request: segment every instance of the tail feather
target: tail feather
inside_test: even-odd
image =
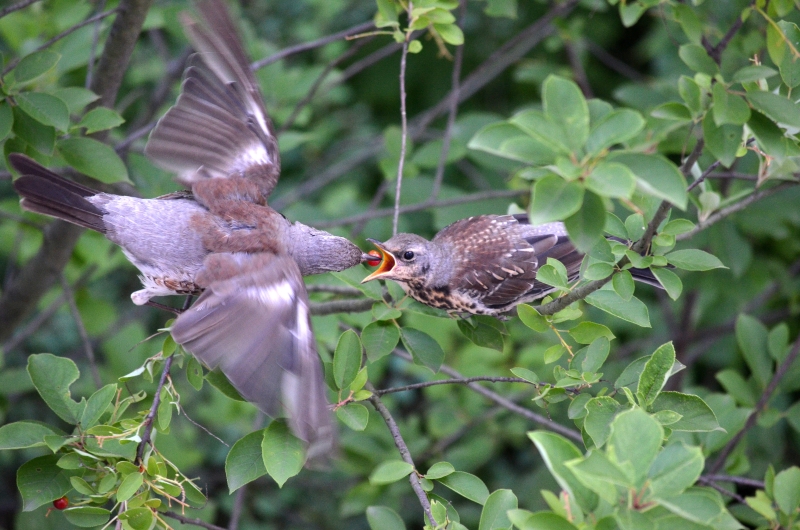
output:
[[[13,182],[13,186],[22,198],[21,205],[24,209],[63,220],[74,224],[100,232],[105,234],[106,228],[103,219],[104,212],[86,198],[96,195],[95,191],[66,179],[50,171],[24,155],[12,154],[9,159],[13,167],[23,175]]]

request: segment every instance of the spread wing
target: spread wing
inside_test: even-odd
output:
[[[183,21],[187,35],[197,53],[193,56],[185,73],[180,95],[176,104],[161,119],[152,133],[145,149],[147,155],[160,166],[176,173],[179,182],[189,188],[193,182],[211,178],[225,178],[235,175],[244,177],[257,183],[265,198],[276,185],[280,170],[279,151],[272,124],[266,112],[261,94],[234,26],[221,1],[204,1],[197,4],[197,8],[202,18],[202,25],[185,16]]]
[[[325,386],[310,321],[307,296],[298,267],[290,257],[284,255],[239,253],[235,254],[212,254],[206,260],[198,281],[207,287],[195,304],[177,318],[171,329],[174,339],[210,368],[219,367],[242,396],[273,417],[283,408],[289,416],[289,425],[296,436],[309,443],[308,458],[327,453],[334,446],[334,434],[325,394]]]
[[[481,216],[460,220],[438,233],[435,239],[457,237],[465,258],[456,267],[453,287],[477,293],[487,307],[502,308],[522,298],[531,300],[542,297],[553,290],[552,286],[536,281],[536,274],[540,266],[546,263],[548,258],[557,259],[565,265],[570,279],[577,277],[583,256],[570,242],[563,224],[556,223],[534,226],[528,224],[526,215],[512,216]]]

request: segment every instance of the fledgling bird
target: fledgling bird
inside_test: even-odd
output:
[[[196,54],[185,72],[180,97],[155,128],[144,151],[156,164],[177,173],[177,180],[191,189],[150,200],[98,192],[57,175],[22,154],[9,154],[10,163],[22,176],[13,182],[24,209],[48,215],[97,231],[121,247],[130,261],[140,270],[143,288],[130,296],[140,306],[156,295],[201,294],[196,303],[178,317],[170,330],[175,339],[211,369],[219,367],[243,397],[274,417],[283,405],[294,434],[308,443],[309,458],[326,451],[334,444],[334,434],[309,314],[308,297],[301,276],[348,269],[370,258],[348,240],[289,220],[266,204],[281,172],[277,139],[238,35],[222,1],[206,0],[196,4],[202,24],[185,15],[182,21]]]
[[[526,214],[511,215],[481,215],[460,220],[444,228],[429,241],[418,235],[405,233],[398,234],[383,243],[368,238],[380,251],[382,259],[377,270],[365,278],[362,283],[378,279],[393,280],[399,283],[406,293],[421,303],[456,314],[473,314],[498,316],[511,310],[518,304],[534,301],[554,291],[553,287],[536,280],[536,271],[552,257],[565,265],[569,280],[577,278],[584,255],[573,246],[562,222],[553,222],[535,226],[530,224]],[[648,269],[630,269],[634,279],[660,287],[659,283]]]

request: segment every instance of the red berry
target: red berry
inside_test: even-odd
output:
[[[375,266],[379,264],[382,260],[382,257],[380,253],[376,250],[370,250],[368,253],[369,255],[374,257],[374,259],[368,260],[367,264],[368,263],[371,266]]]
[[[66,509],[69,505],[69,501],[67,497],[65,496],[64,496],[60,498],[53,501],[53,507],[58,510],[62,510]]]

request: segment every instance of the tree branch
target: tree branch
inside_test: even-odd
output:
[[[354,313],[371,311],[372,306],[378,301],[370,299],[357,299],[353,300],[337,300],[326,302],[312,303],[310,306],[310,314],[317,316],[322,316],[337,313]]]
[[[151,436],[154,422],[161,399],[161,391],[165,384],[175,355],[171,355],[166,358],[158,384],[153,396],[153,402],[149,412],[143,421],[144,431],[140,441],[137,447],[136,456],[134,463],[140,465],[143,463],[143,455],[147,444],[152,444]]]
[[[417,496],[425,514],[431,525],[435,527],[436,523],[433,517],[429,500],[426,493],[423,489],[418,476],[417,471],[409,450],[400,432],[397,424],[389,411],[376,394],[373,394],[369,399],[373,406],[385,421],[403,461],[411,465],[413,469],[409,476],[409,481],[413,490]],[[371,385],[367,385],[368,390],[374,391]]]
[[[381,396],[392,393],[414,390],[429,387],[446,384],[462,384],[466,385],[470,383],[477,382],[510,383],[521,383],[536,386],[540,386],[524,379],[515,377],[503,377],[477,376],[468,378],[439,380],[429,381],[397,387],[384,389],[377,389],[373,391],[376,395]]]
[[[769,383],[763,392],[756,406],[747,419],[744,426],[733,436],[720,452],[716,460],[708,471],[708,475],[715,475],[723,468],[728,457],[745,435],[756,423],[758,416],[765,410],[772,395],[781,381],[797,358],[800,353],[800,336],[799,334],[792,349],[785,359],[781,362]]]
[[[163,512],[158,512],[165,516],[176,520],[182,523],[194,525],[209,530],[227,530],[227,529],[201,520],[197,518],[190,518],[174,512],[172,511],[167,511]]]
[[[11,13],[25,8],[40,0],[23,0],[15,4],[11,5],[4,8],[0,10],[0,18],[1,18]]]

